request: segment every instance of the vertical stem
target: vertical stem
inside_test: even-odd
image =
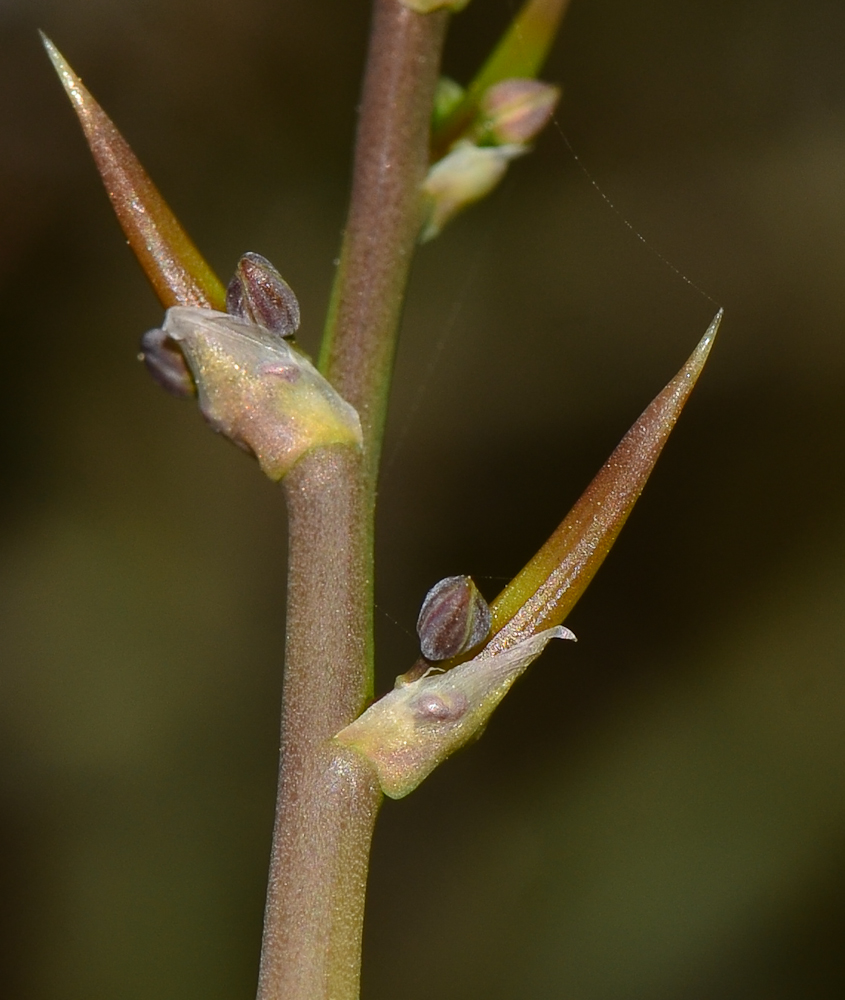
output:
[[[376,0],[357,140],[351,203],[319,366],[345,399],[355,406],[362,420],[367,458],[366,474],[371,483],[376,477],[398,327],[410,266],[421,222],[421,202],[419,190],[427,169],[431,113],[447,16],[444,12],[426,15],[415,14],[396,0]]]
[[[375,775],[364,759],[331,744],[331,737],[359,713],[369,693],[370,605],[360,597],[371,594],[368,536],[361,481],[361,456],[349,447],[320,449],[305,456],[284,479],[290,526],[286,667],[283,700],[283,732],[280,777],[258,994],[261,1000],[354,1000],[358,993],[364,897],[370,838],[381,795]]]
[[[306,455],[285,478],[290,527],[287,636],[280,775],[258,993],[259,1000],[357,1000],[365,886],[372,830],[381,796],[374,772],[365,759],[333,743],[331,737],[358,716],[372,690],[373,511],[378,460],[401,307],[420,220],[419,188],[428,163],[429,123],[447,15],[418,15],[395,0],[376,0],[357,139],[351,204],[320,365],[342,395],[358,409],[364,430],[364,455],[346,447],[324,448]]]

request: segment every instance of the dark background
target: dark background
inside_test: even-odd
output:
[[[581,642],[552,647],[506,700],[481,743],[450,761],[405,802],[386,803],[376,835],[363,965],[366,1000],[756,1000],[817,1000],[845,995],[845,471],[845,7],[840,0],[574,0],[545,76],[565,87],[559,126],[619,214],[601,199],[553,127],[494,194],[418,255],[399,354],[379,512],[378,687],[383,691],[415,655],[413,625],[424,591],[443,575],[471,572],[490,598],[545,539],[637,414],[685,360],[716,309],[674,267],[727,309],[713,358],[616,550],[569,621]],[[49,33],[124,132],[203,251],[224,278],[248,248],[272,258],[302,299],[305,346],[316,347],[343,219],[368,12],[366,0],[0,0],[0,274],[2,278],[2,491],[0,495],[0,995],[18,1000],[229,1000],[254,994],[274,790],[283,630],[285,519],[281,495],[246,457],[207,431],[195,409],[158,391],[135,360],[139,336],[162,312],[122,240],[68,104],[36,39],[36,26]],[[514,10],[511,0],[475,0],[453,24],[444,69],[466,82]]]

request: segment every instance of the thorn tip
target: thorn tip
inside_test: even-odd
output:
[[[81,80],[73,70],[70,65],[49,37],[39,29],[39,33],[44,47],[51,62],[66,92],[73,102],[81,106],[83,99],[82,95],[84,91]]]
[[[694,350],[684,369],[688,374],[692,374],[696,377],[700,374],[715,340],[725,310],[720,307],[708,327],[705,333]]]

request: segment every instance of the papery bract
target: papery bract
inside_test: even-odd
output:
[[[391,798],[401,798],[413,791],[443,760],[482,732],[493,712],[514,682],[541,653],[552,638],[575,638],[565,627],[555,627],[536,634],[505,651],[491,654],[484,650],[475,657],[446,672],[439,672],[434,668],[420,678],[395,688],[375,703],[335,737],[336,741],[360,752],[374,764],[383,792]]]
[[[228,314],[190,307],[175,307],[168,310],[162,332],[181,348],[196,383],[200,408],[213,428],[256,455],[263,471],[273,480],[279,480],[304,453],[317,446],[336,444],[362,446],[362,435],[358,414],[304,356],[279,335]]]

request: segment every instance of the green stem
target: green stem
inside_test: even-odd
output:
[[[372,767],[355,753],[333,743],[332,737],[359,715],[372,691],[373,514],[378,460],[401,308],[420,221],[420,185],[428,164],[429,124],[447,15],[416,15],[396,0],[376,0],[356,147],[352,197],[320,365],[344,397],[359,410],[364,431],[364,455],[347,447],[322,448],[304,457],[284,479],[290,524],[286,662],[282,718],[282,751],[258,994],[259,1000],[355,1000],[358,996],[364,896],[371,837],[381,795]]]

